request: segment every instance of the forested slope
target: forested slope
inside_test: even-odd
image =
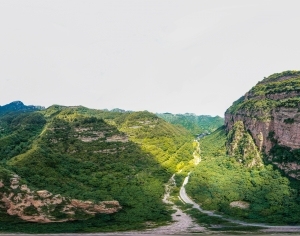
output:
[[[299,184],[296,180],[289,179],[270,165],[264,165],[254,166],[250,168],[240,160],[233,156],[226,155],[226,150],[225,143],[227,139],[225,129],[221,128],[200,140],[200,144],[202,161],[193,171],[190,178],[190,182],[186,187],[188,194],[194,198],[204,209],[214,210],[225,213],[232,217],[255,222],[265,222],[277,224],[300,224],[300,197]]]
[[[8,217],[2,208],[2,222],[0,226],[4,231],[14,231],[17,227],[19,231],[34,232],[54,232],[99,231],[129,229],[146,227],[146,223],[152,225],[170,220],[170,213],[161,200],[164,190],[164,184],[175,170],[188,164],[192,151],[190,147],[192,138],[186,130],[171,125],[149,112],[135,112],[125,113],[94,110],[83,107],[67,107],[55,105],[41,111],[18,113],[9,113],[0,117],[0,151],[2,179],[11,179],[13,173],[18,175],[22,184],[26,184],[32,191],[46,190],[55,195],[59,194],[64,197],[97,203],[104,201],[118,201],[122,208],[118,213],[89,215],[76,213],[75,222],[39,224],[34,223],[20,224],[20,220],[12,216]],[[57,209],[54,217],[61,219],[70,218]],[[20,186],[15,190],[15,194],[23,194]],[[27,210],[24,214],[37,214],[36,212]],[[76,219],[89,219],[85,221],[77,221]]]

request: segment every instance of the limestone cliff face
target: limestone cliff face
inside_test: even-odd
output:
[[[261,120],[256,117],[260,117],[261,112],[255,112],[251,113],[248,111],[242,110],[235,114],[225,113],[225,123],[227,131],[231,130],[235,122],[239,121],[243,121],[246,129],[250,131],[252,136],[260,150],[266,152],[264,153],[269,153],[271,149],[274,145],[274,143],[269,135],[273,134],[273,139],[276,139],[278,144],[284,146],[290,147],[293,149],[300,149],[300,114],[297,108],[288,108],[283,107],[274,109],[270,113],[270,118],[265,120]]]
[[[296,153],[296,150],[300,149],[300,71],[287,71],[281,73],[272,75],[260,82],[242,97],[234,103],[225,113],[225,125],[228,132],[232,130],[236,122],[242,122],[245,128],[252,137],[259,150],[267,155],[268,159],[291,176],[298,178],[297,170],[300,170],[300,165],[296,165],[298,162],[296,156],[294,161],[291,155],[285,161],[280,152],[285,149],[291,153]],[[289,172],[293,166],[293,174]]]
[[[91,217],[98,213],[112,214],[120,210],[121,207],[118,201],[103,201],[96,204],[89,201],[82,201],[75,199],[70,199],[59,195],[54,195],[46,190],[32,191],[25,185],[20,185],[20,180],[19,176],[15,175],[10,177],[10,184],[6,183],[2,180],[0,180],[0,207],[6,209],[9,215],[15,215],[26,221],[43,223],[56,222],[61,222],[82,219],[86,219]]]

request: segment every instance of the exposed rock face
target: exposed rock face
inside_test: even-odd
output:
[[[129,141],[127,136],[123,135],[125,136],[119,135],[114,135],[110,137],[107,137],[106,141],[109,142],[121,142],[125,143]]]
[[[242,122],[245,128],[252,137],[256,145],[260,151],[268,155],[270,161],[274,162],[278,167],[288,172],[291,166],[296,166],[288,163],[292,160],[286,161],[276,160],[281,157],[277,147],[284,148],[289,148],[286,150],[295,150],[300,149],[300,72],[296,71],[287,71],[279,74],[274,74],[260,82],[241,98],[235,102],[225,113],[225,125],[228,132],[233,129],[235,122]],[[294,169],[292,177],[298,176]],[[277,152],[273,151],[277,148]]]
[[[239,121],[243,122],[246,128],[251,134],[257,146],[259,147],[260,151],[265,151],[263,152],[268,153],[275,144],[269,136],[272,133],[274,133],[274,137],[279,145],[290,147],[293,149],[300,149],[300,113],[297,108],[293,108],[279,107],[281,108],[276,108],[270,112],[268,119],[264,120],[258,119],[262,114],[266,115],[261,112],[253,112],[244,110],[240,110],[235,114],[225,113],[225,123],[227,131],[231,130],[235,122]],[[294,122],[288,122],[289,120]]]
[[[25,221],[45,223],[52,222],[61,222],[79,219],[86,219],[91,217],[98,213],[112,214],[118,211],[122,208],[118,201],[103,201],[96,204],[90,201],[82,201],[75,199],[66,198],[59,195],[54,195],[46,190],[32,191],[25,185],[20,186],[19,182],[20,178],[15,174],[10,180],[10,186],[6,186],[1,179],[0,182],[0,207],[6,208],[9,215],[16,215]]]
[[[81,127],[79,128],[75,128],[74,131],[76,132],[75,137],[84,142],[91,142],[95,141],[100,140],[108,142],[121,142],[125,143],[129,141],[128,137],[124,134],[120,135],[112,135],[111,137],[108,131],[98,131],[93,129],[93,127]]]
[[[242,209],[247,209],[251,206],[250,205],[248,202],[242,201],[235,201],[230,203],[230,207],[234,207],[232,208],[236,207]]]
[[[116,212],[121,209],[120,205],[118,201],[103,201],[97,204],[92,203],[94,202],[86,201],[82,201],[74,199],[72,199],[71,202],[71,206],[76,207],[74,208],[82,209],[89,214],[91,214],[93,215],[97,213],[102,213],[111,214]]]
[[[282,170],[291,177],[298,179],[300,179],[300,164],[296,162],[290,162],[286,163],[282,162],[281,163],[275,162],[273,162],[276,166]]]
[[[259,151],[250,135],[245,129],[242,121],[237,121],[232,128],[228,134],[228,139],[226,144],[229,156],[230,155],[235,156],[237,160],[245,166],[250,168],[256,166],[261,166],[262,164],[261,156]]]

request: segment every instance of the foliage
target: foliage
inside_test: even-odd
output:
[[[211,134],[200,140],[201,157],[203,161],[207,159],[212,157],[211,156],[221,157],[226,155],[226,149],[223,147],[225,147],[226,137],[225,127],[224,126],[219,128]]]
[[[185,128],[190,131],[193,135],[195,135],[207,132],[211,132],[215,130],[224,124],[224,119],[218,116],[213,117],[206,115],[197,116],[193,114],[185,113],[187,114],[179,114],[164,113],[160,114],[156,114],[158,116],[170,123],[175,125],[179,125]]]
[[[287,70],[289,71],[285,71],[280,73],[275,73],[266,78],[264,78],[264,80],[258,83],[263,83],[272,82],[282,78],[283,77],[288,77],[288,76],[292,77],[296,77],[300,76],[300,71],[291,70]]]
[[[0,117],[0,128],[1,126],[0,135],[0,160],[3,162],[9,159],[14,156],[18,155],[25,152],[31,148],[34,140],[41,131],[44,126],[46,121],[43,116],[39,113],[35,112],[36,113],[11,113]]]
[[[294,119],[292,118],[286,118],[288,119],[284,119],[284,123],[289,124],[290,124],[294,123]]]
[[[152,154],[156,161],[159,163],[171,173],[172,173],[178,170],[177,166],[179,163],[183,163],[183,165],[187,165],[191,158],[193,150],[191,142],[193,136],[185,129],[168,123],[154,114],[147,111],[135,112],[110,112],[102,110],[103,111],[88,109],[83,107],[79,107],[75,110],[80,114],[97,117],[105,120],[105,122],[114,126],[119,130],[127,134],[130,138],[130,140],[137,144],[146,152]]]
[[[10,178],[12,174],[12,172],[1,166],[0,167],[0,179],[4,185],[5,186],[9,186],[10,184]]]
[[[1,133],[0,140],[0,154],[3,171],[13,171],[21,177],[31,189],[36,190],[46,189],[55,194],[82,200],[90,200],[96,203],[105,200],[119,200],[123,210],[111,215],[98,215],[93,219],[56,224],[52,223],[45,226],[31,223],[22,223],[14,217],[7,217],[7,221],[11,221],[15,228],[22,232],[85,232],[133,229],[145,227],[145,222],[161,223],[170,220],[170,212],[167,206],[161,201],[164,190],[164,185],[178,166],[187,165],[192,156],[192,137],[185,129],[174,126],[159,118],[154,114],[147,112],[128,112],[124,113],[93,110],[83,107],[67,107],[54,105],[42,111],[21,114],[15,113],[0,116]],[[0,223],[0,228],[4,231],[14,231],[12,227]],[[27,209],[28,214],[34,214],[31,209]],[[31,228],[36,225],[36,229]]]
[[[267,119],[271,117],[271,110],[281,107],[299,108],[300,100],[298,96],[300,92],[300,71],[287,71],[272,75],[260,82],[255,86],[244,96],[237,100],[225,113],[236,114],[242,111],[244,112],[248,112],[247,114],[255,116],[259,119]],[[274,95],[279,94],[279,99]],[[254,115],[253,112],[257,113]]]
[[[272,165],[263,166],[259,168],[247,168],[242,165],[233,158],[225,155],[220,155],[221,152],[225,153],[225,144],[221,145],[220,139],[226,140],[225,132],[218,131],[200,140],[201,147],[203,158],[201,163],[197,166],[191,175],[189,183],[186,188],[188,193],[205,209],[220,211],[230,216],[255,222],[265,222],[277,224],[300,224],[300,212],[299,183],[292,183],[278,171],[273,169]],[[247,201],[250,205],[250,209],[245,209],[233,208],[228,205],[234,201]]]
[[[260,166],[262,165],[261,155],[251,136],[245,129],[244,125],[242,121],[237,121],[229,132],[227,136],[227,141],[226,145],[227,149],[227,153],[231,156],[235,157],[237,161],[238,161],[247,167]]]
[[[300,149],[291,149],[290,147],[282,146],[278,144],[275,144],[271,149],[269,154],[272,156],[274,161],[282,163],[282,162],[285,163],[293,162],[300,163]]]
[[[92,218],[87,220],[67,222],[61,223],[53,223],[41,224],[30,222],[26,222],[22,220],[15,216],[8,216],[4,208],[0,208],[0,228],[1,232],[9,232],[13,233],[18,232],[23,232],[35,234],[45,233],[49,232],[54,233],[70,233],[68,232],[77,233],[87,233],[98,232],[100,231],[105,232],[123,230],[130,230],[134,229],[137,230],[145,227],[141,224],[136,223],[126,224],[122,223],[118,225],[115,221],[114,217],[110,215],[104,214],[99,214]]]

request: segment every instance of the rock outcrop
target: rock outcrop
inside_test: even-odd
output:
[[[81,219],[88,219],[98,213],[111,214],[117,212],[122,208],[118,201],[103,201],[96,204],[90,201],[83,201],[75,199],[70,199],[59,195],[54,195],[46,190],[32,191],[25,185],[21,185],[19,176],[13,175],[10,179],[10,185],[5,184],[2,179],[0,182],[0,207],[6,209],[9,215],[15,215],[26,221],[43,223],[56,222],[62,222]]]
[[[237,160],[245,166],[250,168],[256,166],[261,166],[262,162],[261,155],[252,138],[248,132],[245,129],[244,125],[242,121],[237,121],[229,132],[227,141],[226,145],[228,154],[236,157]]]
[[[236,122],[242,122],[245,129],[253,139],[260,152],[266,154],[268,160],[272,162],[289,175],[298,178],[297,172],[300,166],[295,164],[298,163],[297,153],[300,148],[300,71],[287,71],[281,73],[272,75],[260,82],[242,97],[234,103],[225,113],[225,125],[228,132],[232,130]],[[284,154],[283,152],[292,154],[287,158],[283,158]],[[290,173],[291,169],[294,174]],[[292,166],[294,168],[288,168]]]
[[[247,209],[251,206],[250,205],[248,202],[242,201],[235,201],[230,203],[230,207],[235,208],[235,207],[238,208],[243,209]]]

